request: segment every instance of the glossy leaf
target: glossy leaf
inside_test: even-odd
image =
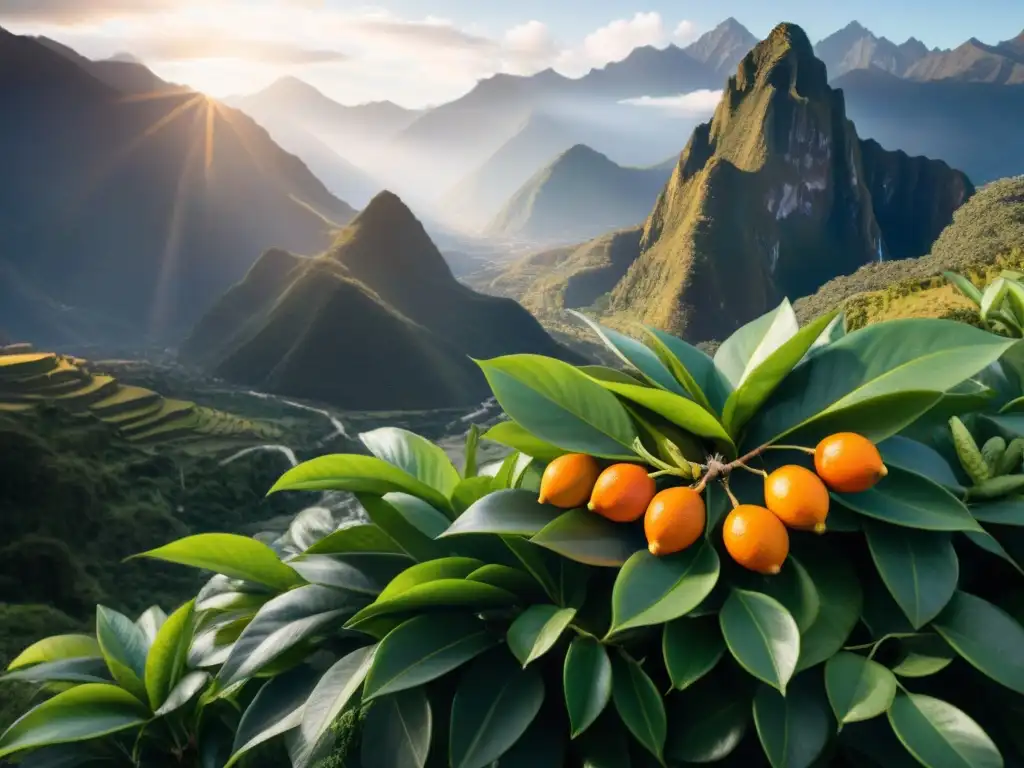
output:
[[[796,622],[786,609],[776,600],[760,593],[734,589],[726,600],[719,615],[722,633],[728,648],[737,662],[753,676],[785,693],[787,684],[793,675],[800,652],[800,637]]]
[[[440,622],[436,617],[425,615],[410,619],[387,635],[380,643],[365,684],[364,698],[370,699],[423,685],[459,667],[494,645],[499,638],[488,633],[483,622],[469,616],[457,614],[445,616]]]
[[[21,717],[0,736],[0,759],[27,749],[44,746],[85,741],[140,726],[148,720],[150,715],[147,707],[129,692],[115,685],[99,683],[89,683],[66,690],[36,706]]]
[[[471,573],[484,565],[483,561],[474,558],[452,556],[417,564],[406,569],[393,578],[381,593],[380,598],[386,600],[401,594],[416,586],[443,579],[458,579],[465,578]]]
[[[279,590],[284,590],[302,583],[301,578],[290,568],[279,560],[276,554],[265,544],[253,538],[232,534],[209,533],[189,536],[136,556],[161,560],[212,571],[232,578],[255,582]]]
[[[878,442],[902,430],[935,403],[941,394],[995,362],[1014,342],[954,321],[912,318],[870,325],[847,335],[817,353],[787,377],[750,423],[745,442],[752,446],[775,441],[799,429],[834,430],[845,425]]]
[[[561,608],[551,605],[533,605],[528,608],[514,620],[508,630],[507,641],[510,650],[524,667],[545,654],[553,647],[575,616],[575,608]]]
[[[393,579],[415,563],[405,554],[363,552],[340,555],[304,555],[289,561],[290,565],[311,584],[331,587],[364,596],[364,601],[368,602],[380,594]]]
[[[582,761],[581,768],[632,768],[629,736],[614,710],[610,707],[600,719],[579,738],[573,746]]]
[[[219,685],[225,687],[252,676],[299,643],[327,632],[365,604],[365,599],[345,592],[317,585],[309,585],[285,593],[266,603],[241,633],[218,674]]]
[[[306,550],[303,554],[343,554],[361,552],[397,553],[403,550],[378,526],[371,523],[359,523],[340,528],[314,544]]]
[[[821,608],[821,599],[812,576],[802,564],[796,555],[790,555],[784,564],[781,573],[770,576],[757,576],[755,580],[756,586],[754,590],[775,598],[793,617],[802,635],[816,622]]]
[[[668,739],[666,747],[666,756],[671,763],[712,763],[725,759],[737,748],[746,733],[751,717],[751,701],[749,696],[731,689],[724,689],[707,678],[691,691],[683,695],[676,694],[668,697]]]
[[[104,658],[112,675],[119,685],[143,701],[148,701],[144,682],[147,648],[145,637],[141,630],[129,619],[118,612],[100,605],[96,613],[96,635]]]
[[[528,456],[545,461],[549,461],[568,452],[538,438],[514,421],[503,421],[490,428],[482,437],[487,440],[507,446]]]
[[[362,728],[361,740],[362,744],[360,760],[362,768],[424,768],[431,742],[432,716],[429,700],[422,689],[411,689],[383,697],[370,709]]]
[[[231,757],[224,768],[230,768],[246,753],[259,745],[296,727],[300,724],[305,703],[319,679],[310,667],[302,666],[271,679],[263,685],[243,714],[236,731]]]
[[[448,553],[448,548],[433,539],[445,530],[451,521],[449,517],[415,496],[397,492],[386,494],[382,497],[363,493],[356,494],[356,498],[366,511],[372,522],[382,530],[408,555],[421,562],[443,557]]]
[[[975,518],[983,523],[1016,526],[1024,526],[1024,497],[1018,496],[1013,496],[1005,498],[971,505],[970,510]]]
[[[741,381],[725,403],[722,416],[722,422],[729,433],[734,435],[761,407],[782,381],[804,357],[814,342],[831,322],[837,312],[833,311],[820,316],[802,328],[762,359],[752,370],[746,371]]]
[[[563,729],[558,727],[549,717],[553,712],[548,699],[549,708],[541,711],[524,733],[509,750],[500,757],[499,764],[502,768],[566,768],[566,742]]]
[[[943,276],[957,287],[962,294],[976,304],[980,306],[982,298],[982,291],[977,288],[970,280],[954,272],[948,271],[944,271]]]
[[[833,727],[826,699],[818,678],[812,673],[805,673],[794,680],[793,684],[784,697],[775,689],[766,685],[760,686],[754,700],[753,712],[756,729],[765,754],[773,768],[809,768],[821,753],[831,734]]]
[[[477,660],[463,673],[452,704],[449,746],[451,768],[484,768],[499,758],[524,734],[540,710],[545,695],[544,684],[539,671],[532,667],[521,669],[507,651],[499,648]]]
[[[666,623],[663,631],[662,650],[666,668],[673,687],[678,690],[684,690],[710,672],[720,661],[725,651],[726,647],[717,618],[711,616],[696,618],[682,618]]]
[[[952,468],[942,455],[929,446],[903,436],[896,435],[880,443],[877,447],[887,467],[895,467],[922,475],[934,482],[958,494],[963,493],[963,486],[958,480]]]
[[[162,625],[149,649],[144,668],[144,680],[151,707],[155,710],[161,707],[184,673],[189,649],[192,639],[192,626],[194,607],[194,599],[179,607]]]
[[[942,700],[918,694],[898,693],[889,710],[890,724],[905,748],[923,765],[936,767],[955,766],[966,768],[1002,768],[1003,761],[998,749],[991,739],[977,723],[956,707]]]
[[[482,498],[471,506],[440,535],[441,538],[465,534],[474,534],[486,533],[531,536],[539,532],[561,514],[561,510],[551,505],[538,503],[536,494],[525,490],[514,489],[494,492]]]
[[[902,677],[925,677],[936,674],[946,668],[957,654],[940,636],[932,634],[899,638],[900,655],[891,667],[893,673]]]
[[[862,590],[856,574],[847,560],[839,554],[815,541],[812,546],[799,552],[800,561],[811,577],[819,596],[819,607],[818,614],[813,624],[801,634],[800,651],[796,671],[800,672],[827,660],[843,646],[853,630],[859,619],[863,602]]]
[[[299,512],[288,526],[287,537],[296,551],[303,552],[333,532],[336,526],[332,512],[324,507],[309,507]]]
[[[534,355],[521,354],[502,357],[486,361],[478,361],[500,405],[512,419],[538,438],[567,451],[587,453],[607,458],[629,458],[633,456],[632,444],[637,435],[627,413],[615,397],[598,384],[569,364],[550,358]]]
[[[470,479],[477,476],[479,467],[478,462],[478,450],[480,435],[480,430],[477,424],[473,423],[467,432],[465,441],[462,477],[466,479]]]
[[[660,342],[664,347],[681,365],[688,375],[692,377],[693,383],[705,397],[710,410],[715,413],[720,413],[732,388],[727,379],[715,365],[714,360],[703,351],[672,335],[652,327],[645,327],[646,331]],[[700,394],[695,391],[689,392],[694,400],[702,404]],[[681,378],[681,382],[689,391],[691,384]],[[654,350],[662,357],[664,353],[655,345]]]
[[[385,597],[383,593],[374,603],[362,609],[352,617],[347,626],[356,627],[359,623],[371,618],[433,608],[455,609],[459,608],[479,610],[516,604],[520,600],[516,595],[505,590],[485,583],[464,579],[441,579],[418,585],[392,597]]]
[[[612,696],[616,709],[627,728],[645,749],[661,761],[667,735],[667,725],[666,714],[661,696],[654,684],[636,661],[621,652],[613,658],[612,667],[613,676],[612,687]]]
[[[534,599],[543,599],[544,591],[539,582],[525,571],[520,569],[498,564],[492,564],[481,567],[469,574],[466,578],[470,580],[492,585],[532,601]]]
[[[799,329],[797,318],[788,300],[784,300],[776,309],[751,321],[737,330],[724,341],[718,349],[714,357],[715,366],[729,382],[734,389],[738,388],[753,372],[764,361],[797,333]]]
[[[531,538],[532,543],[546,548],[574,561],[596,566],[609,567],[622,566],[635,552],[646,548],[642,533],[634,527],[616,523],[584,509],[576,509],[563,513]]]
[[[501,539],[522,565],[537,581],[551,600],[561,607],[579,607],[582,603],[585,595],[588,576],[587,569],[584,565],[560,556],[555,553],[528,540],[513,536],[505,536]]]
[[[835,498],[844,506],[862,515],[894,525],[914,529],[933,531],[962,531],[981,530],[980,526],[962,502],[947,490],[924,477],[892,466],[883,482],[864,492],[853,494],[834,494]]]
[[[958,590],[943,611],[933,622],[933,627],[958,654],[978,670],[997,682],[1019,693],[1024,694],[1024,628],[1005,611],[980,598]]]
[[[34,643],[25,649],[9,663],[7,669],[11,671],[39,663],[86,657],[100,657],[102,653],[99,645],[93,636],[78,634],[65,634],[45,638]]]
[[[896,694],[897,682],[892,672],[877,662],[860,655],[848,652],[840,652],[827,661],[825,668],[825,682],[829,700],[837,720],[842,724],[865,720],[878,716],[888,710]]]
[[[397,427],[382,427],[359,435],[359,439],[374,456],[395,466],[448,497],[461,480],[461,476],[443,449],[417,434]]]
[[[211,678],[210,673],[203,671],[191,671],[181,677],[158,708],[154,712],[155,717],[163,717],[185,706],[203,689]]]
[[[876,523],[865,523],[865,531],[872,558],[884,583],[914,628],[919,629],[931,620],[946,606],[956,589],[959,577],[958,559],[949,534],[880,525]]]
[[[333,742],[335,735],[331,727],[361,687],[371,664],[376,646],[370,646],[356,650],[342,658],[327,670],[317,683],[305,704],[291,755],[294,768],[307,768],[324,755]]]
[[[0,682],[48,683],[53,682],[88,683],[104,683],[114,681],[104,658],[78,657],[39,663],[22,667],[0,676]]]
[[[609,635],[634,628],[665,623],[689,613],[707,597],[718,581],[720,564],[716,550],[709,544],[699,544],[675,554],[657,557],[644,550],[635,552],[621,568],[615,582],[612,594],[612,626]]]
[[[612,665],[604,646],[592,637],[581,636],[574,639],[567,652],[563,668],[563,682],[566,706],[570,721],[572,738],[576,738],[590,727],[606,708],[612,694]]]
[[[152,644],[156,636],[163,624],[168,618],[166,613],[158,606],[154,605],[143,612],[135,622],[137,627],[142,631],[148,644]]]
[[[318,457],[302,463],[288,471],[273,485],[268,494],[284,491],[299,491],[333,490],[382,495],[391,492],[402,492],[420,498],[438,508],[447,509],[448,505],[447,495],[439,491],[405,471],[377,457],[352,454],[333,454]]]

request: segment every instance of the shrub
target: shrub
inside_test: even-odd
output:
[[[884,322],[846,335],[842,320],[828,315],[800,329],[788,301],[723,342],[713,358],[674,337],[651,330],[646,345],[593,323],[593,330],[628,367],[574,366],[536,355],[513,355],[479,363],[509,420],[467,439],[465,464],[457,469],[439,447],[407,431],[386,427],[361,436],[371,455],[322,456],[286,472],[270,491],[353,491],[371,520],[337,529],[315,508],[297,516],[286,535],[271,544],[230,534],[201,534],[172,542],[143,556],[213,571],[216,575],[149,640],[145,618],[135,623],[100,608],[95,642],[37,644],[14,661],[14,675],[52,682],[55,669],[86,667],[104,682],[83,683],[57,693],[0,736],[0,756],[25,755],[29,767],[67,753],[57,740],[147,765],[140,755],[171,754],[179,765],[262,765],[454,768],[711,763],[799,768],[830,765],[998,766],[1024,758],[1016,731],[1024,698],[1024,635],[1017,531],[1024,523],[1021,485],[1020,355],[1012,340],[950,321],[924,319]],[[653,555],[639,518],[649,498],[593,497],[594,513],[575,500],[560,508],[537,500],[567,454],[586,454],[600,463],[645,465],[658,490],[691,485],[702,494],[705,524],[695,542],[669,555]],[[830,486],[825,535],[781,527],[789,551],[760,566],[731,544],[745,533],[729,523],[730,507],[767,504],[764,475],[788,464],[813,468]],[[823,438],[849,432],[860,435],[859,459],[836,470],[809,456]],[[477,467],[476,446],[480,438],[503,443],[514,452],[500,464]],[[810,472],[788,470],[809,487],[822,481]]]

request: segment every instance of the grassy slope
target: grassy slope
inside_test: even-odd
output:
[[[951,316],[968,319],[974,312],[962,312],[971,305],[940,278],[942,271],[950,270],[963,273],[982,286],[1002,269],[1024,267],[1024,176],[998,181],[986,186],[954,214],[953,223],[943,231],[926,257],[867,265],[850,275],[837,278],[825,284],[814,295],[795,301],[795,309],[803,322],[842,304],[847,308],[848,323],[854,328],[877,320],[908,316]]]

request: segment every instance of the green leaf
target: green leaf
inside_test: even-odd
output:
[[[978,724],[959,709],[948,703],[929,696],[899,693],[889,710],[890,723],[898,738],[912,755],[924,766],[970,768],[1002,768],[1003,760],[996,745]]]
[[[1024,526],[1024,497],[1015,496],[997,500],[974,504],[970,505],[970,511],[976,519],[984,523],[1015,526]]]
[[[716,550],[709,544],[703,543],[675,554],[657,557],[644,550],[635,552],[622,567],[616,579],[612,594],[612,626],[609,636],[633,628],[666,623],[690,612],[706,598],[718,581],[720,564]]]
[[[888,526],[866,521],[864,528],[872,558],[885,585],[915,629],[919,629],[936,616],[945,606],[953,595],[959,579],[958,559],[949,534]]]
[[[805,359],[815,354],[846,335],[846,331],[845,312],[841,310],[832,320],[819,336],[812,344]]]
[[[711,671],[719,662],[725,651],[725,644],[716,616],[706,616],[697,618],[680,618],[665,624],[663,635],[662,647],[665,664],[673,688],[682,691],[689,687]]]
[[[474,422],[467,433],[464,449],[464,457],[462,477],[468,479],[476,477],[478,470],[478,462],[477,457],[480,434],[480,429]]]
[[[443,622],[430,615],[418,616],[402,624],[387,635],[381,642],[366,680],[364,695],[365,700],[417,687],[434,680],[466,663],[498,642],[498,638],[487,632],[484,623],[468,615],[457,614],[445,616]]]
[[[892,667],[892,672],[902,677],[925,677],[938,673],[947,667],[956,655],[955,651],[939,636],[930,634],[899,638],[900,655]]]
[[[915,318],[876,323],[851,333],[818,352],[789,375],[750,423],[744,444],[754,446],[775,441],[799,429],[813,429],[816,434],[850,427],[877,443],[897,433],[930,408],[943,393],[993,363],[1012,345],[1013,341],[954,321]]]
[[[207,570],[232,578],[255,582],[282,591],[302,583],[302,579],[290,568],[280,561],[272,549],[265,544],[253,538],[232,534],[208,533],[185,537],[161,547],[133,556],[151,558]]]
[[[371,618],[427,609],[471,609],[478,610],[515,605],[520,599],[514,594],[489,584],[456,578],[452,579],[440,579],[417,585],[392,597],[385,597],[383,593],[374,603],[358,611],[346,624],[346,628],[358,628],[359,624]]]
[[[887,523],[908,528],[935,531],[962,531],[981,530],[980,526],[963,503],[942,487],[922,476],[892,466],[883,481],[869,490],[854,494],[833,494],[834,498],[844,506],[862,515]]]
[[[632,443],[638,435],[623,406],[605,389],[569,364],[551,358],[523,354],[506,356],[486,361],[478,361],[500,405],[511,418],[539,439],[568,451],[581,452],[612,459],[633,458]]]
[[[165,612],[159,606],[155,605],[143,612],[135,622],[146,638],[147,644],[151,645],[163,624],[168,618]]]
[[[828,706],[818,678],[812,673],[805,673],[795,679],[785,697],[773,688],[766,685],[760,686],[754,700],[753,712],[756,729],[764,751],[772,768],[809,768],[821,754],[831,734],[832,724]]]
[[[810,574],[795,555],[789,555],[780,573],[772,576],[755,575],[753,580],[756,584],[754,591],[761,592],[775,599],[786,608],[795,620],[802,635],[816,622],[821,606],[821,600],[813,579]]]
[[[500,588],[524,598],[533,599],[542,599],[544,592],[542,587],[538,581],[523,570],[499,564],[485,565],[470,574],[465,578]]]
[[[229,656],[218,673],[218,684],[223,688],[253,676],[287,651],[305,640],[327,634],[366,602],[365,597],[318,585],[307,585],[280,595],[264,605],[236,640]]]
[[[647,338],[646,344],[656,355],[689,397],[706,410],[713,413],[717,412],[695,378],[682,362],[652,329],[645,326],[644,330]],[[706,358],[709,364],[713,365],[710,358]]]
[[[571,608],[560,608],[552,605],[533,605],[519,615],[509,628],[507,638],[509,648],[524,668],[551,649],[576,615],[576,610]]]
[[[825,682],[829,701],[839,723],[843,724],[870,719],[887,711],[892,703],[897,691],[897,680],[891,671],[875,661],[854,653],[839,652],[825,664]]]
[[[636,527],[615,523],[601,516],[583,509],[576,509],[563,513],[531,538],[531,542],[577,562],[604,567],[615,567],[623,565],[636,551],[646,548],[642,533]]]
[[[482,498],[471,506],[441,534],[439,538],[465,534],[489,533],[494,534],[511,534],[529,536],[536,534],[561,514],[561,510],[550,505],[538,503],[536,494],[530,491],[513,489],[497,491]]]
[[[631,768],[629,737],[613,709],[608,709],[595,725],[587,730],[579,739],[575,746],[582,764],[580,768]]]
[[[89,683],[102,683],[111,682],[112,678],[104,658],[78,657],[39,663],[22,667],[0,676],[0,682],[48,683],[53,682]]]
[[[903,470],[921,475],[938,484],[956,493],[962,493],[964,489],[948,462],[936,450],[922,443],[897,434],[880,443],[877,447],[887,468],[897,467]]]
[[[544,684],[540,674],[535,668],[521,669],[507,651],[499,648],[475,661],[463,674],[453,700],[449,744],[451,768],[483,768],[491,764],[512,747],[525,732],[539,712],[545,696]]]
[[[958,654],[978,670],[997,682],[1019,693],[1024,694],[1024,628],[1003,610],[980,598],[958,590],[944,610],[933,622],[933,627]]]
[[[672,763],[712,763],[725,759],[738,747],[746,732],[750,719],[751,704],[750,697],[732,689],[724,689],[708,677],[686,695],[674,695],[669,697],[668,715],[669,735],[665,754]]]
[[[452,493],[451,502],[456,520],[471,506],[494,491],[494,479],[486,476],[477,476],[460,481]]]
[[[144,680],[151,707],[155,710],[160,708],[178,682],[184,672],[189,648],[192,640],[192,621],[195,601],[192,600],[179,607],[162,625],[149,649],[144,668]]]
[[[776,309],[751,321],[737,330],[722,343],[714,357],[715,366],[729,382],[733,389],[737,389],[753,372],[764,361],[799,331],[799,324],[790,302],[786,298]]]
[[[573,315],[586,323],[613,353],[623,362],[640,373],[646,381],[659,388],[681,395],[687,394],[685,389],[675,378],[656,353],[639,341],[595,322],[581,313],[573,310],[567,310]]]
[[[425,561],[445,556],[448,552],[447,548],[433,539],[445,530],[451,521],[447,516],[419,498],[398,492],[381,497],[370,494],[356,494],[356,498],[366,511],[372,522],[384,531],[401,549],[416,560]]]
[[[366,596],[366,603],[379,595],[393,579],[412,566],[414,561],[405,554],[367,552],[359,552],[341,555],[303,555],[288,562],[292,567],[311,584],[330,587]]]
[[[547,717],[553,713],[548,699],[549,709],[541,711],[524,733],[509,750],[500,757],[499,765],[503,768],[566,768],[566,742],[563,731]]]
[[[7,670],[14,670],[38,663],[85,657],[100,657],[102,653],[98,643],[94,637],[80,634],[65,634],[48,637],[34,643],[24,650],[8,664]]]
[[[359,435],[359,439],[374,456],[402,470],[431,488],[448,497],[461,480],[460,474],[442,448],[415,433],[395,427],[382,427]]]
[[[846,558],[841,554],[815,540],[812,546],[799,551],[800,561],[810,575],[819,596],[819,611],[814,623],[801,634],[800,653],[796,669],[798,673],[828,659],[842,647],[858,622],[863,601],[862,591],[856,574]]]
[[[502,540],[523,566],[538,582],[552,601],[561,607],[580,607],[585,596],[588,574],[585,566],[577,562],[558,556],[555,552],[539,546],[530,541],[513,536],[503,536]]]
[[[148,720],[150,715],[147,707],[128,691],[111,684],[91,683],[78,686],[58,694],[32,709],[21,717],[0,736],[0,758],[28,749],[51,745],[84,741],[140,726]]]
[[[720,414],[728,396],[732,390],[731,385],[715,365],[714,360],[701,350],[674,336],[652,327],[645,326],[645,330],[665,348],[679,363],[693,381],[692,385],[683,377],[677,376],[690,393],[694,400],[703,405],[702,396],[707,400],[708,410]],[[666,353],[654,344],[655,350],[664,363]],[[677,370],[676,366],[670,366],[674,374]],[[694,384],[698,391],[689,391]]]
[[[734,452],[735,448],[728,433],[716,416],[686,397],[662,390],[639,385],[609,381],[602,381],[601,386],[633,403],[644,407],[664,418],[671,423],[693,434],[720,442]]]
[[[573,640],[567,652],[563,669],[563,681],[566,706],[570,721],[572,738],[575,738],[588,729],[605,709],[612,695],[612,666],[604,646],[592,637],[580,636]]]
[[[334,490],[373,494],[379,496],[392,492],[402,492],[422,499],[433,506],[443,509],[448,509],[447,495],[439,491],[405,471],[379,458],[353,454],[335,454],[318,457],[302,463],[288,471],[273,485],[268,494],[289,490]]]
[[[163,717],[185,706],[199,693],[211,678],[210,673],[203,671],[191,671],[181,677],[165,698],[161,705],[154,713],[155,717]]]
[[[779,346],[743,377],[741,382],[725,403],[722,421],[729,434],[735,435],[760,408],[783,380],[804,357],[812,345],[836,315],[836,310],[815,319]]]
[[[360,760],[362,768],[424,768],[431,742],[432,716],[429,700],[422,689],[411,689],[380,698],[369,711],[362,727]]]
[[[263,685],[243,714],[235,734],[231,757],[223,768],[230,768],[246,753],[259,745],[300,725],[304,705],[319,679],[311,667],[302,666],[271,679]]]
[[[132,693],[143,702],[147,701],[147,694],[144,682],[147,648],[144,634],[131,620],[114,610],[98,605],[96,617],[96,635],[104,657],[112,675],[119,685]]]
[[[654,684],[638,663],[621,651],[613,660],[612,700],[624,724],[642,746],[661,761],[667,734],[666,714],[661,696]]]
[[[983,292],[980,303],[980,316],[983,321],[988,321],[989,315],[995,311],[999,310],[1006,296],[1009,286],[1008,282],[1000,276],[987,286]]]
[[[785,693],[787,683],[793,675],[800,652],[800,637],[796,621],[779,602],[768,596],[755,592],[733,589],[722,608],[719,617],[722,633],[728,648],[737,662],[753,676]]]
[[[491,428],[483,435],[484,439],[504,445],[531,457],[546,461],[550,461],[568,452],[538,438],[514,421],[502,421]]]
[[[944,271],[943,275],[949,282],[953,283],[960,292],[978,306],[980,306],[982,298],[982,292],[966,278],[956,273],[949,271]]]
[[[305,551],[305,555],[322,554],[343,554],[357,552],[399,553],[403,551],[388,535],[383,529],[372,523],[356,523],[339,529],[317,542]]]
[[[294,768],[306,768],[324,756],[334,742],[335,734],[331,727],[358,693],[373,661],[376,646],[368,646],[352,652],[340,659],[324,673],[308,698],[302,712],[301,720],[292,745],[289,750]]]

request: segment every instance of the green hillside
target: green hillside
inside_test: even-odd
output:
[[[474,404],[487,397],[487,385],[472,358],[482,359],[517,352],[532,352],[576,360],[578,356],[556,343],[529,313],[509,299],[481,295],[455,280],[446,262],[414,215],[397,196],[387,192],[377,195],[352,224],[341,231],[331,251],[316,257],[299,257],[277,249],[267,252],[240,283],[229,290],[201,321],[180,349],[182,358],[223,378],[272,392],[313,399],[353,409],[419,409]]]
[[[980,189],[975,196],[955,213],[953,222],[943,231],[932,247],[930,255],[917,259],[898,260],[868,265],[847,276],[838,277],[825,284],[815,294],[794,302],[795,310],[803,322],[841,305],[846,308],[848,325],[855,327],[885,319],[909,316],[951,317],[970,320],[977,315],[974,306],[941,278],[942,271],[950,270],[966,275],[977,285],[983,286],[1003,269],[1019,269],[1024,267],[1024,176],[994,182]]]
[[[584,145],[576,145],[560,155],[530,178],[508,201],[488,227],[488,234],[500,238],[544,242],[576,242],[614,230],[638,224],[644,220],[675,167],[675,159],[649,168],[620,167],[604,155]]]

